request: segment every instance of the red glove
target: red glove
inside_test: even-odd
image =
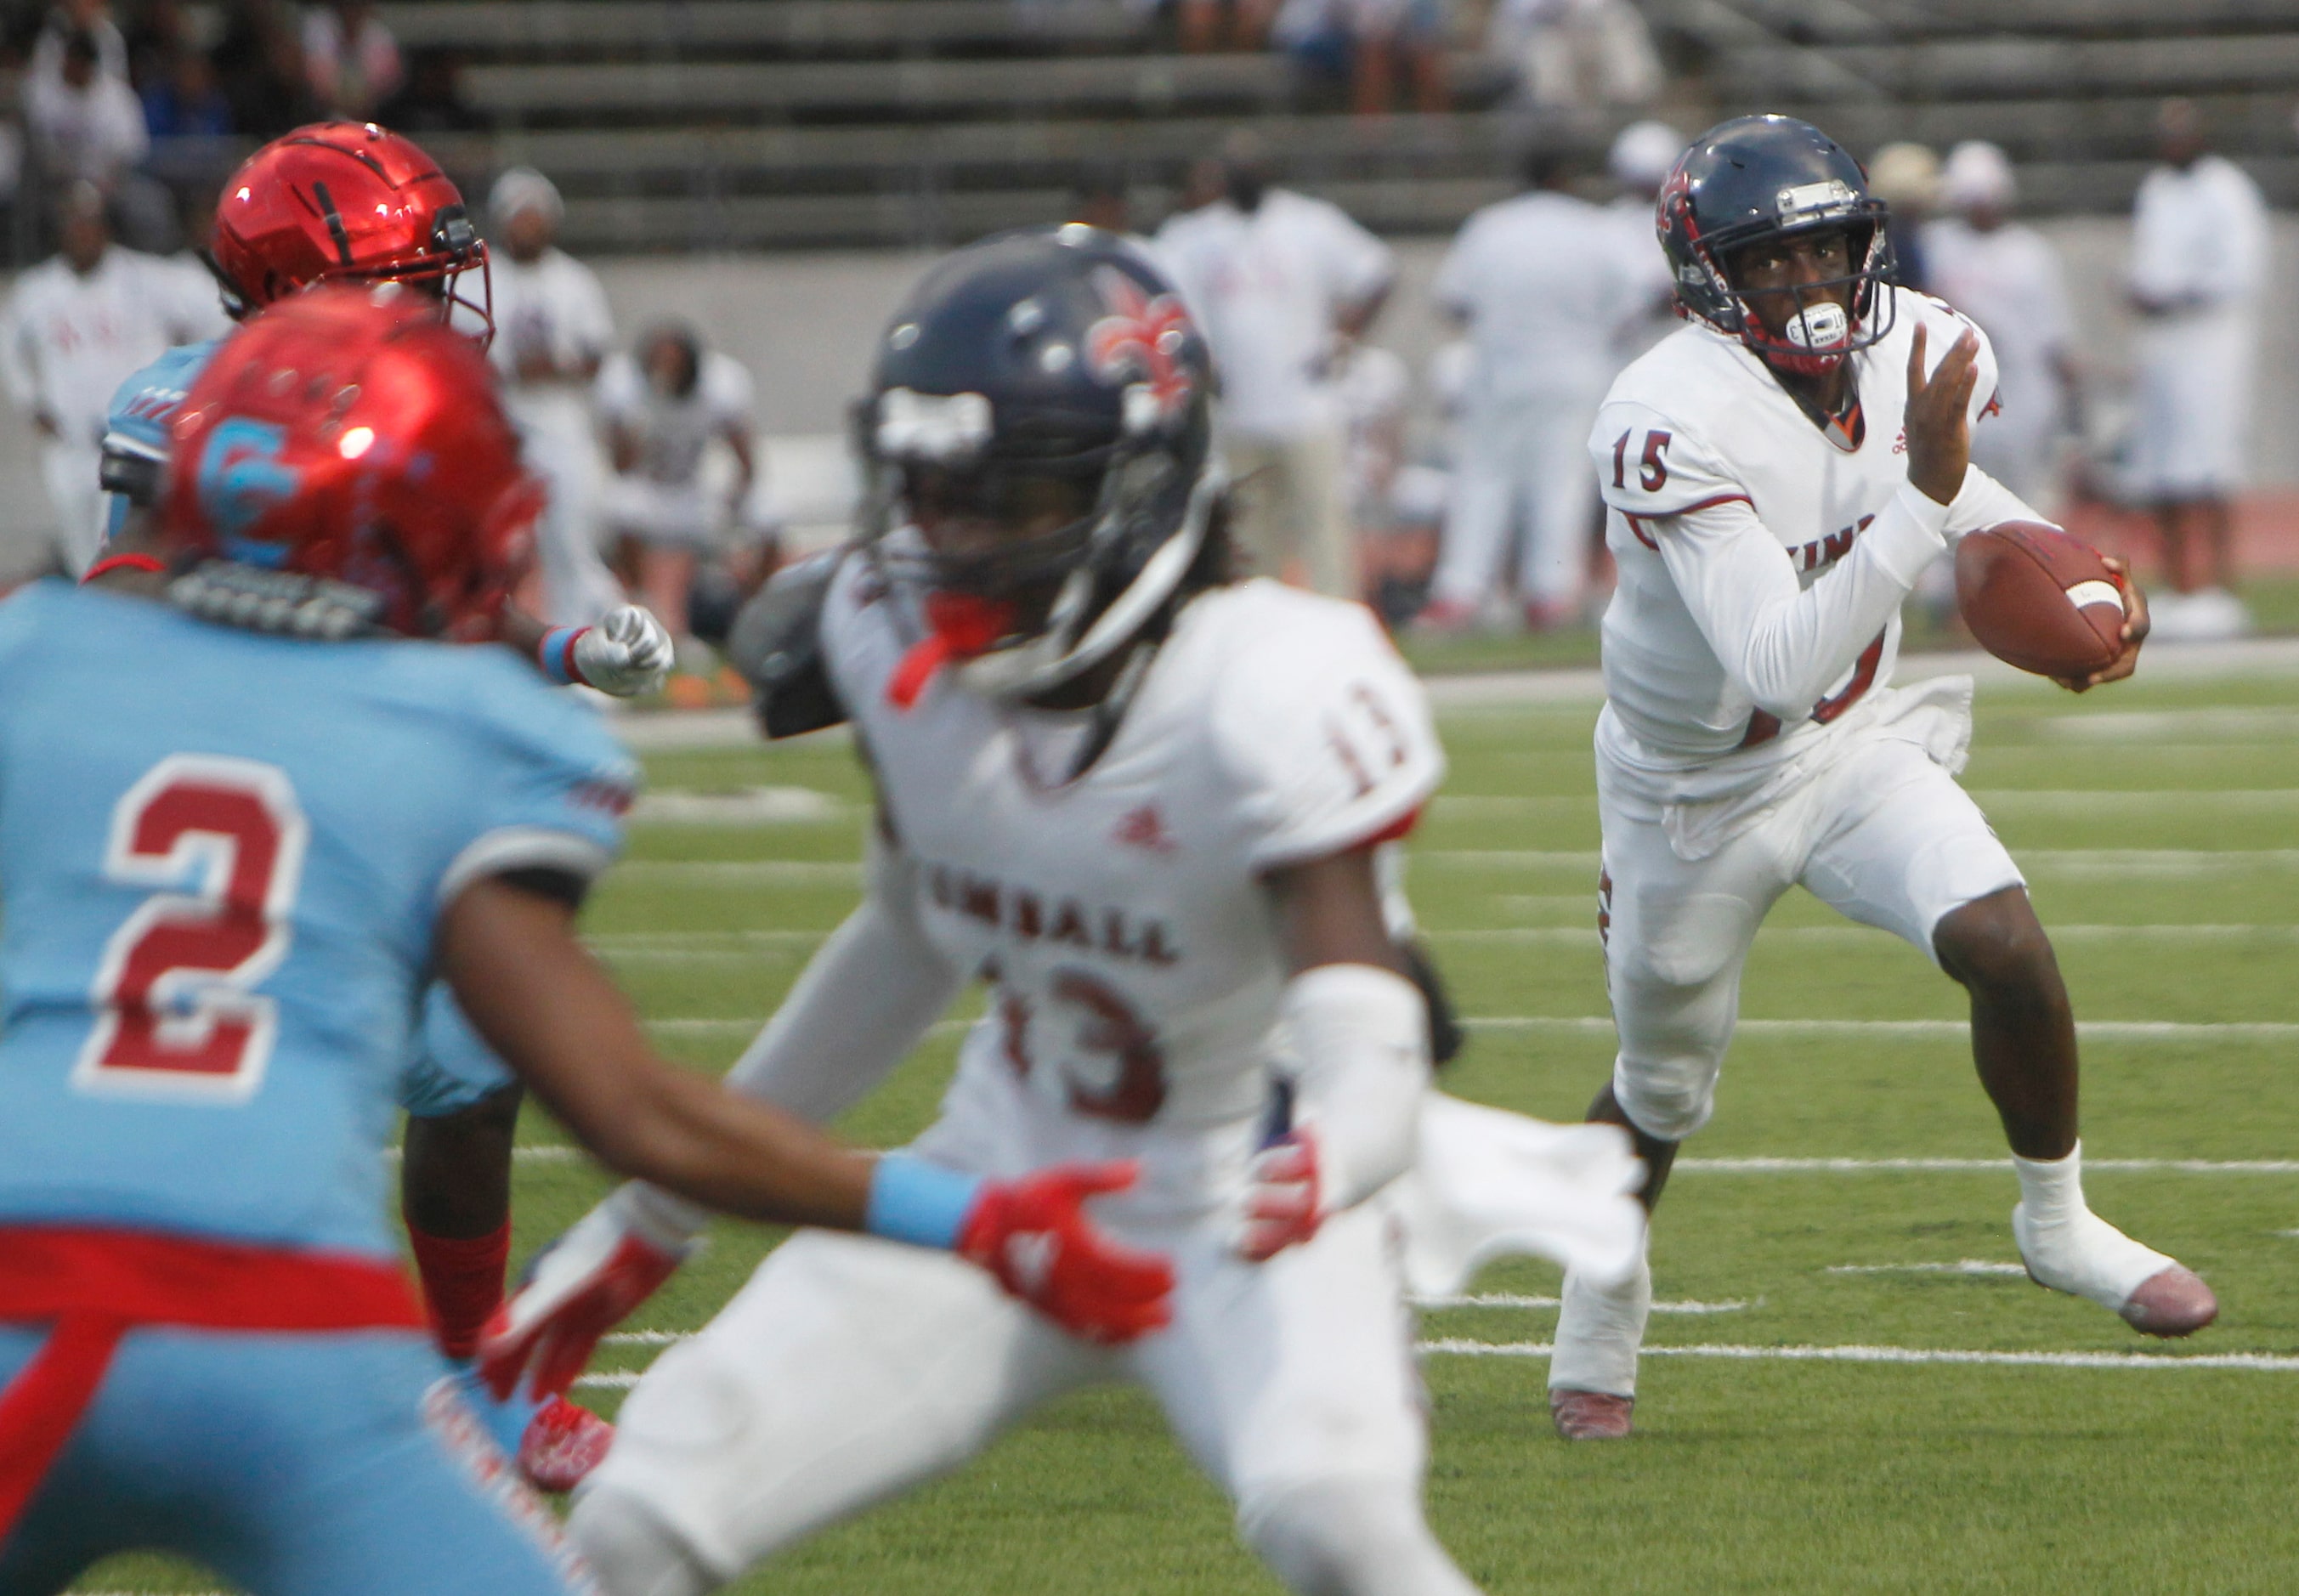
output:
[[[1258,1152],[1250,1167],[1251,1186],[1245,1203],[1245,1222],[1238,1250],[1249,1261],[1263,1262],[1289,1246],[1307,1242],[1316,1234],[1321,1219],[1322,1179],[1317,1143],[1311,1131],[1297,1128]]]
[[[537,1401],[564,1393],[588,1362],[600,1339],[655,1292],[695,1248],[692,1241],[651,1233],[618,1192],[611,1194],[532,1262],[526,1283],[492,1318],[483,1335],[477,1362],[481,1376],[498,1400],[508,1400],[525,1374]]]
[[[1059,1165],[1015,1181],[986,1183],[961,1226],[956,1251],[992,1274],[1006,1290],[1083,1339],[1110,1344],[1125,1342],[1168,1324],[1174,1274],[1165,1257],[1117,1244],[1094,1226],[1083,1206],[1091,1195],[1127,1189],[1138,1176],[1138,1164]]]

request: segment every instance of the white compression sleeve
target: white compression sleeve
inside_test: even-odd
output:
[[[1331,1213],[1357,1204],[1406,1171],[1418,1151],[1420,1110],[1431,1080],[1426,1008],[1419,989],[1402,976],[1365,964],[1317,966],[1293,977],[1281,997],[1281,1015],[1301,1065],[1296,1085],[1297,1122],[1314,1132],[1317,1143],[1324,1210]]]
[[[1969,468],[1961,488],[1949,508],[1945,531],[1952,544],[1968,532],[2017,520],[2051,523],[2011,490],[1975,466]]]
[[[1892,617],[1930,561],[1945,548],[1943,530],[1950,508],[1905,485],[1836,566],[1803,589],[1779,541],[1742,499],[1648,521],[1668,570],[1702,634],[1732,678],[1757,706],[1785,719],[1800,719],[1839,679]]]
[[[896,848],[874,837],[866,867],[867,893],[863,902],[817,952],[781,1006],[725,1077],[729,1088],[773,1103],[810,1121],[826,1124],[861,1100],[904,1058],[951,1003],[964,980],[928,938],[917,916],[917,866]],[[705,1211],[635,1182],[630,1189],[650,1225],[692,1233],[702,1227]]]

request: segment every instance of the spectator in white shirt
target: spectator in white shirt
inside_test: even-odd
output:
[[[1435,630],[1458,630],[1475,622],[1494,589],[1513,534],[1519,534],[1515,590],[1528,625],[1540,629],[1575,622],[1584,596],[1596,500],[1584,443],[1617,367],[1616,341],[1624,324],[1646,306],[1616,217],[1570,193],[1576,173],[1569,152],[1544,146],[1527,160],[1528,193],[1481,210],[1467,221],[1440,268],[1433,290],[1441,307],[1465,328],[1474,353],[1440,558],[1423,622]]]
[[[2155,509],[2170,593],[2150,596],[2154,634],[2161,638],[2236,636],[2248,628],[2248,615],[2230,590],[2234,579],[2230,500],[2243,484],[2251,418],[2258,295],[2266,267],[2267,217],[2258,187],[2239,168],[2211,152],[2207,129],[2192,103],[2174,100],[2164,106],[2159,122],[2161,163],[2145,175],[2137,193],[2128,295],[2140,322],[2136,345],[2137,407],[2128,487]]]
[[[0,378],[39,435],[43,476],[54,517],[51,530],[59,565],[75,575],[93,560],[104,536],[104,497],[99,484],[100,450],[110,402],[120,383],[170,347],[206,335],[216,312],[212,281],[195,291],[171,262],[112,245],[101,192],[85,182],[68,190],[58,216],[62,253],[21,274],[0,319]]]
[[[304,66],[311,95],[333,115],[365,121],[398,89],[404,79],[404,68],[396,41],[367,0],[333,0],[307,12],[302,28]]]
[[[1616,372],[1683,323],[1675,312],[1674,280],[1658,239],[1655,217],[1658,194],[1690,142],[1673,126],[1651,119],[1630,124],[1616,137],[1607,154],[1607,169],[1620,192],[1606,210],[1619,229],[1621,245],[1633,290],[1630,312],[1620,331],[1614,353]]]
[[[1988,337],[1998,366],[1997,413],[1972,431],[1971,460],[2030,504],[2050,514],[2060,501],[2059,446],[2072,418],[2079,389],[2072,352],[2072,321],[2058,251],[2039,233],[2009,220],[2018,193],[2012,166],[2001,148],[1983,141],[1968,141],[1953,148],[1942,169],[1941,198],[1951,214],[1925,227],[1922,241],[1933,292],[1977,322]]]
[[[688,598],[699,564],[715,547],[748,498],[755,475],[751,376],[735,360],[704,346],[697,331],[683,323],[667,322],[648,329],[634,355],[615,354],[603,364],[595,389],[596,404],[615,472],[605,500],[608,525],[622,542],[624,567],[634,575],[643,602],[671,633],[679,653],[679,675],[695,678],[708,670],[708,653],[692,633]],[[714,443],[729,451],[735,470],[731,492],[715,502],[705,467]],[[673,683],[672,697],[679,702],[692,683]]]
[[[148,151],[149,141],[142,104],[122,74],[104,70],[98,39],[86,29],[66,32],[54,54],[39,54],[23,86],[25,120],[33,151],[46,174],[60,182],[86,181],[109,192]]]
[[[490,355],[503,378],[507,406],[524,436],[526,458],[547,484],[549,500],[537,535],[543,612],[554,626],[587,625],[623,597],[599,553],[600,457],[590,403],[591,388],[613,343],[614,332],[606,295],[594,272],[555,245],[564,204],[551,179],[530,167],[504,171],[491,191],[491,294],[496,331]]]
[[[1332,596],[1359,597],[1357,558],[1342,489],[1343,424],[1331,370],[1340,342],[1360,336],[1383,304],[1395,278],[1390,250],[1332,204],[1270,185],[1266,154],[1257,140],[1241,134],[1224,146],[1224,196],[1201,209],[1170,219],[1156,237],[1157,249],[1191,311],[1203,323],[1222,387],[1217,422],[1236,494],[1238,537],[1259,570],[1283,577],[1297,561],[1307,586]]]

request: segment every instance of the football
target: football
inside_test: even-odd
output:
[[[1973,532],[1960,541],[1955,556],[1955,586],[1960,611],[1976,640],[1995,656],[2023,670],[2054,677],[2081,677],[2104,669],[2119,657],[2126,613],[2122,585],[2097,551],[2057,528],[2038,522],[2013,521]]]

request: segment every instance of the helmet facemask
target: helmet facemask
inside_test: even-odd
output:
[[[975,395],[930,396],[897,389],[881,395],[869,447],[881,482],[869,556],[890,585],[913,604],[926,633],[890,688],[898,702],[913,702],[938,669],[950,664],[968,689],[998,697],[1027,698],[1060,686],[1097,665],[1133,636],[1173,592],[1195,559],[1215,495],[1211,470],[1188,480],[1181,455],[1156,435],[1072,453],[1033,453],[1027,437],[1011,438],[992,457],[985,439],[967,450],[945,447],[917,422],[940,406],[967,412]]]
[[[1738,245],[1715,248],[1717,275],[1735,312],[1738,325],[1730,328],[1749,349],[1775,368],[1805,377],[1824,377],[1850,355],[1880,342],[1894,326],[1896,308],[1890,295],[1883,295],[1883,314],[1877,316],[1878,287],[1892,266],[1888,237],[1880,220],[1863,218],[1831,227],[1823,225],[1776,231]],[[1754,290],[1739,281],[1739,259],[1743,254],[1782,238],[1830,234],[1841,233],[1850,270],[1840,276]],[[1775,334],[1752,302],[1758,298],[1788,298],[1795,306]]]

